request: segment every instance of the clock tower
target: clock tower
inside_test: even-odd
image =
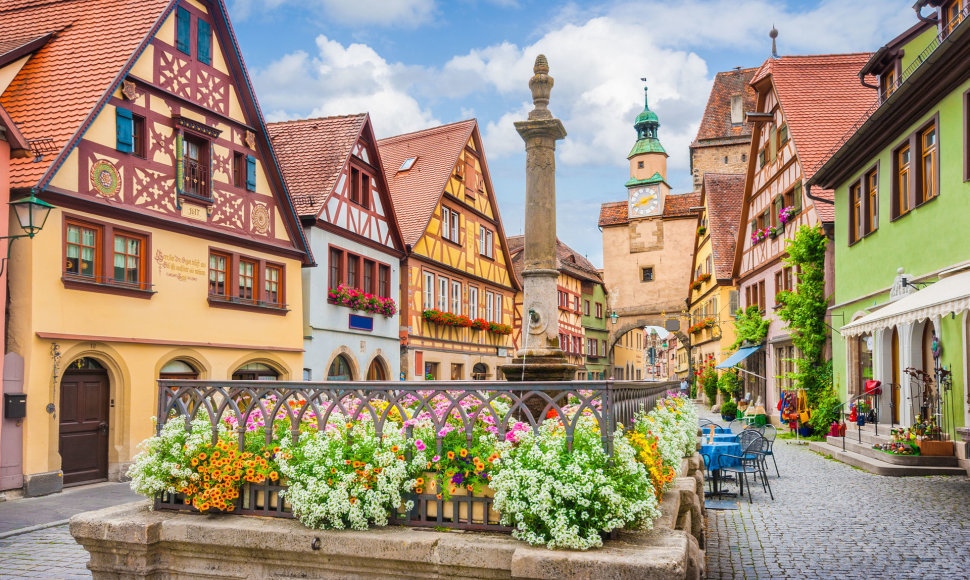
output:
[[[647,97],[647,87],[644,86],[644,109],[635,119],[634,127],[637,133],[637,141],[628,156],[630,163],[630,179],[626,184],[629,202],[629,219],[662,215],[665,198],[671,189],[666,180],[666,161],[668,156],[658,138],[659,119],[655,113],[649,109]]]

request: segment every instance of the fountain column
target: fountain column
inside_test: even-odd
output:
[[[556,238],[555,143],[567,135],[562,122],[554,117],[548,107],[549,97],[554,83],[545,55],[539,55],[535,60],[534,75],[528,83],[535,104],[526,121],[515,122],[516,129],[525,142],[526,154],[526,192],[525,233],[523,283],[524,287],[522,347],[511,364],[501,367],[507,380],[569,380],[575,377],[576,365],[568,364],[559,343]]]

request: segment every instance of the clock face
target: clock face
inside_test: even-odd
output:
[[[630,212],[631,216],[646,216],[658,214],[660,207],[660,195],[659,188],[654,185],[630,189]]]

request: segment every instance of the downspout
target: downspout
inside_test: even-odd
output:
[[[815,202],[823,203],[834,206],[835,205],[834,200],[830,200],[814,196],[811,192],[812,183],[808,182],[805,186],[805,192],[807,197]],[[834,239],[834,224],[828,225],[822,222],[824,232],[827,238]]]
[[[919,19],[924,22],[931,22],[933,18],[927,18],[922,15],[922,10],[928,3],[929,5],[930,0],[919,0],[914,4],[913,8],[917,15]]]
[[[860,81],[861,85],[865,87],[877,90],[880,90],[880,86],[867,83],[865,80],[866,73],[861,70],[858,74]]]

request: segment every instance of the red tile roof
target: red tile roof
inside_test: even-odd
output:
[[[599,283],[603,282],[600,272],[586,257],[578,253],[557,238],[556,248],[557,256],[557,265],[559,269],[572,276],[581,280]],[[525,235],[519,235],[507,238],[510,253],[512,254],[512,262],[514,271],[520,279],[524,265],[524,251]]]
[[[716,73],[711,91],[702,121],[691,147],[720,144],[734,142],[745,143],[749,141],[752,133],[751,124],[744,122],[733,125],[731,115],[731,100],[734,95],[743,94],[743,104],[742,113],[753,111],[756,105],[756,93],[750,85],[751,80],[757,68],[748,68]]]
[[[8,0],[0,8],[0,43],[12,51],[15,46],[55,31],[54,36],[34,53],[0,97],[0,102],[28,140],[51,138],[58,150],[62,150],[79,130],[129,61],[135,58],[138,47],[148,39],[155,23],[159,21],[172,0],[72,0],[68,1]],[[37,163],[32,158],[11,160],[11,187],[28,187],[37,185],[57,155],[48,153]]]
[[[715,277],[722,279],[731,278],[741,216],[746,174],[724,174],[706,173],[704,177],[704,188],[702,193],[707,208],[708,228],[711,240]]]
[[[280,122],[267,124],[267,130],[283,172],[291,199],[300,216],[317,216],[333,190],[340,172],[346,164],[368,118],[367,114],[349,115]]]
[[[788,131],[803,170],[803,179],[807,181],[836,150],[848,132],[877,101],[877,90],[861,85],[858,73],[871,57],[871,53],[856,53],[812,56],[786,56],[766,61],[755,75],[752,84],[756,87],[769,76],[788,125]],[[826,212],[825,204],[815,203],[821,217]]]
[[[435,208],[438,204],[460,154],[477,126],[477,122],[472,119],[379,140],[378,145],[398,221],[405,243],[414,246],[424,234]],[[409,157],[417,159],[408,171],[398,172],[402,165]]]
[[[619,202],[609,202],[601,204],[601,211],[598,224],[600,227],[625,224],[629,222],[629,217],[628,202],[623,201]]]
[[[663,218],[682,217],[700,214],[700,209],[690,209],[700,207],[701,199],[701,194],[692,192],[683,194],[669,195],[665,197],[663,213]]]

